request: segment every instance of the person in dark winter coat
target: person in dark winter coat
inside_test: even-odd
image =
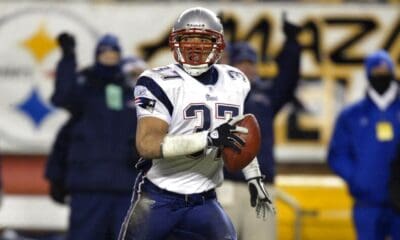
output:
[[[78,71],[75,53],[75,37],[67,33],[63,33],[57,38],[62,51],[62,56],[56,70],[56,77],[55,90],[51,98],[52,103],[56,106],[67,110],[70,114],[70,118],[64,126],[60,129],[48,160],[45,177],[49,180],[51,197],[57,202],[70,204],[71,211],[67,240],[86,240],[90,239],[103,240],[113,240],[117,238],[125,214],[129,207],[132,191],[132,186],[137,175],[135,165],[139,158],[135,148],[136,112],[133,101],[133,89],[132,80],[122,71],[123,65],[121,49],[117,37],[110,34],[102,36],[98,42],[95,51],[95,61],[93,65]]]

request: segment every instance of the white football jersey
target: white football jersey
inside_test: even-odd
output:
[[[191,76],[177,65],[172,64],[167,66],[145,71],[141,76],[135,89],[135,100],[137,107],[138,118],[147,117],[155,117],[161,119],[169,124],[169,135],[183,135],[205,130],[211,130],[224,123],[232,116],[243,114],[244,101],[250,89],[250,83],[241,71],[231,66],[215,64],[214,68],[218,73],[218,78],[215,84],[205,85]],[[146,175],[149,180],[162,189],[183,194],[189,194],[203,192],[216,187],[223,182],[223,160],[216,157],[217,153],[216,148],[210,148],[201,153],[169,159],[153,159],[153,165]]]

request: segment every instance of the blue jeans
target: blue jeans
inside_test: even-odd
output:
[[[121,229],[119,240],[185,240],[189,239],[194,240],[236,240],[237,238],[233,225],[225,212],[217,201],[215,191],[211,190],[203,193],[186,195],[179,194],[160,189],[148,180],[139,176],[136,182],[132,203]]]

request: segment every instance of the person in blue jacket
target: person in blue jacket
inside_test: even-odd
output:
[[[257,71],[257,54],[254,48],[248,42],[237,42],[229,44],[227,58],[230,59],[230,65],[238,68],[246,75],[251,82],[251,89],[247,97],[245,104],[245,113],[253,113],[259,122],[262,139],[260,151],[257,157],[259,162],[261,173],[265,176],[264,183],[270,185],[267,189],[272,189],[275,175],[274,140],[274,133],[273,128],[274,118],[284,105],[292,100],[300,77],[300,56],[301,48],[296,38],[301,28],[289,22],[284,17],[283,28],[286,38],[285,42],[280,53],[276,59],[277,64],[279,68],[279,74],[273,79],[261,79]],[[227,180],[221,188],[222,194],[221,201],[231,218],[236,228],[238,235],[238,239],[252,240],[265,239],[276,239],[276,227],[275,218],[271,216],[266,222],[260,221],[253,216],[255,214],[246,207],[248,189],[244,176],[240,171],[236,173],[232,173],[225,170],[224,175],[225,179]]]
[[[400,240],[400,214],[392,208],[389,201],[388,186],[391,163],[395,157],[400,138],[400,108],[399,87],[395,80],[394,64],[387,52],[380,50],[368,56],[365,60],[365,66],[368,85],[366,96],[359,101],[345,108],[338,116],[329,147],[328,162],[332,170],[342,178],[347,184],[350,192],[355,201],[353,209],[353,219],[357,234],[357,240],[382,240],[389,236],[394,240]]]
[[[139,157],[135,148],[136,112],[133,101],[133,89],[132,80],[122,71],[124,64],[130,62],[121,60],[121,49],[117,37],[108,33],[101,37],[97,44],[95,51],[95,61],[93,65],[78,72],[75,51],[75,41],[73,36],[67,33],[63,33],[57,38],[62,51],[62,57],[57,66],[55,90],[51,98],[52,103],[56,106],[66,109],[70,114],[70,118],[64,126],[60,129],[47,163],[46,176],[50,184],[50,195],[56,202],[69,204],[71,210],[67,240],[115,240],[118,236],[119,230],[130,204],[133,184],[137,175],[135,165]]]

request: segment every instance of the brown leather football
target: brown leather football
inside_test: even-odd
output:
[[[230,172],[234,172],[238,171],[242,169],[246,166],[255,158],[259,151],[261,142],[261,135],[259,125],[257,120],[253,114],[246,114],[243,119],[235,124],[238,126],[244,127],[248,129],[248,134],[238,133],[234,133],[245,141],[245,145],[241,149],[240,153],[235,151],[231,148],[224,147],[222,151],[222,155],[226,169]]]

